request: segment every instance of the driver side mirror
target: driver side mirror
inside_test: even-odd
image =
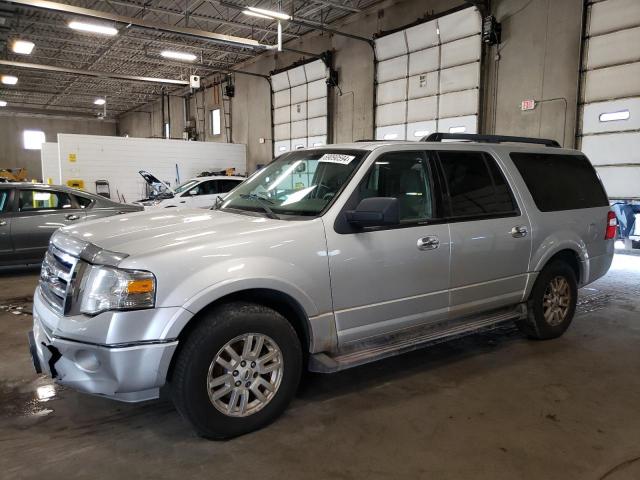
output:
[[[198,189],[193,189],[189,191],[189,195],[192,196],[194,196],[198,194]]]
[[[354,226],[359,228],[398,225],[400,222],[398,198],[385,197],[374,197],[364,199],[359,203],[355,210],[345,211],[347,221]]]

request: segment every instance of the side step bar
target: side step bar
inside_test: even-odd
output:
[[[340,353],[335,356],[330,356],[325,353],[312,354],[309,359],[308,369],[313,372],[322,373],[332,373],[386,358],[395,356],[428,346],[482,331],[490,330],[502,323],[520,319],[526,317],[526,306],[522,303],[514,309],[504,310],[489,316],[484,316],[473,319],[466,319],[454,322],[449,321],[421,328],[417,333],[398,335],[390,334],[363,348]],[[413,328],[411,332],[417,332]]]

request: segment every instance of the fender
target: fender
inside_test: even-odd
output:
[[[312,326],[308,319],[319,315],[318,308],[310,297],[300,289],[291,283],[279,278],[277,277],[261,277],[229,279],[212,285],[202,290],[187,300],[183,306],[182,314],[173,318],[163,331],[162,338],[176,338],[191,319],[199,312],[215,301],[228,295],[245,290],[254,289],[267,289],[282,292],[295,300],[302,308],[306,314],[309,331],[312,332]]]
[[[577,282],[582,285],[589,276],[589,259],[587,247],[583,240],[576,234],[569,230],[563,230],[550,235],[542,241],[537,249],[532,254],[531,264],[533,272],[540,272],[552,257],[559,252],[563,250],[571,250],[577,255],[580,265],[580,277]]]

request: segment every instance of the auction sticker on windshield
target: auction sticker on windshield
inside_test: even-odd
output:
[[[356,157],[352,155],[340,154],[336,154],[330,153],[332,154],[324,154],[321,158],[320,156],[319,162],[331,163],[335,163],[344,165],[348,164]]]

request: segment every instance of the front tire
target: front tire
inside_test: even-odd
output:
[[[276,419],[286,408],[297,390],[302,368],[302,354],[300,342],[292,325],[279,313],[262,305],[240,302],[234,302],[217,307],[206,314],[187,337],[177,355],[170,381],[170,389],[175,406],[184,418],[189,421],[199,435],[211,439],[223,439],[235,437],[261,428]]]
[[[527,319],[516,322],[519,329],[530,338],[545,340],[559,337],[567,330],[574,316],[577,302],[577,283],[575,273],[569,265],[561,261],[554,261],[545,267],[539,275],[534,285],[527,304],[528,315]]]

